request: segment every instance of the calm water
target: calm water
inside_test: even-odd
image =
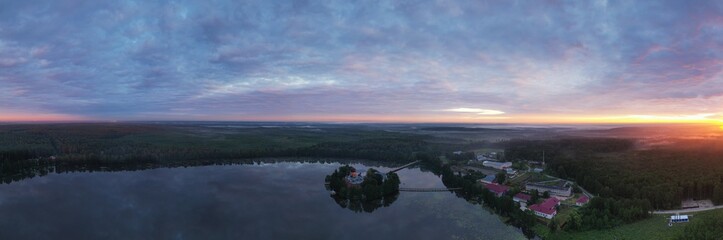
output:
[[[295,163],[294,162],[252,165],[214,166],[149,170],[132,172],[55,174],[0,186],[0,239],[525,239],[515,227],[504,225],[498,217],[479,206],[470,204],[448,192],[426,193],[402,192],[390,206],[378,208],[371,213],[353,211],[342,207],[333,200],[323,186],[323,178],[341,164]],[[440,179],[431,173],[413,169],[406,169],[399,172],[403,187],[443,187]],[[353,164],[356,168],[367,169],[362,164]]]

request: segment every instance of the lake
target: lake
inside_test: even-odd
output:
[[[518,228],[502,223],[498,217],[479,205],[473,205],[449,192],[401,192],[391,204],[377,208],[373,212],[355,211],[339,206],[324,187],[324,177],[339,167],[341,163],[317,163],[282,162],[255,164],[152,169],[140,171],[51,174],[0,186],[0,239],[526,239]],[[424,172],[417,168],[400,170],[401,187],[444,187],[440,178],[429,172]],[[360,163],[350,165],[358,169],[370,168]],[[389,168],[373,166],[383,172]]]

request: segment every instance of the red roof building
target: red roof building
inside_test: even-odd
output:
[[[498,197],[502,196],[502,195],[508,191],[509,187],[507,186],[497,184],[493,183],[489,183],[485,185],[485,189],[486,188],[492,192]]]
[[[581,196],[576,202],[577,207],[578,206],[582,206],[588,203],[590,199],[585,195]]]
[[[557,212],[556,208],[560,203],[560,202],[557,198],[551,197],[539,204],[534,204],[529,207],[530,210],[534,211],[536,215],[550,219],[551,219],[555,216]]]
[[[517,202],[524,202],[526,203],[530,201],[532,197],[533,196],[523,193],[517,193],[513,198],[514,201]]]

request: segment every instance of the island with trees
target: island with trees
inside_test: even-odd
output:
[[[340,167],[331,174],[326,176],[326,180],[333,195],[343,199],[350,199],[371,201],[381,199],[385,196],[393,195],[398,193],[400,181],[398,175],[392,172],[386,173],[382,173],[372,167],[363,173],[348,165],[345,165]]]

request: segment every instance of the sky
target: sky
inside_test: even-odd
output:
[[[167,120],[401,122],[548,123],[699,122],[723,123],[723,1],[302,1],[207,1],[84,1],[76,0],[22,1],[0,0],[0,121],[88,121]]]

